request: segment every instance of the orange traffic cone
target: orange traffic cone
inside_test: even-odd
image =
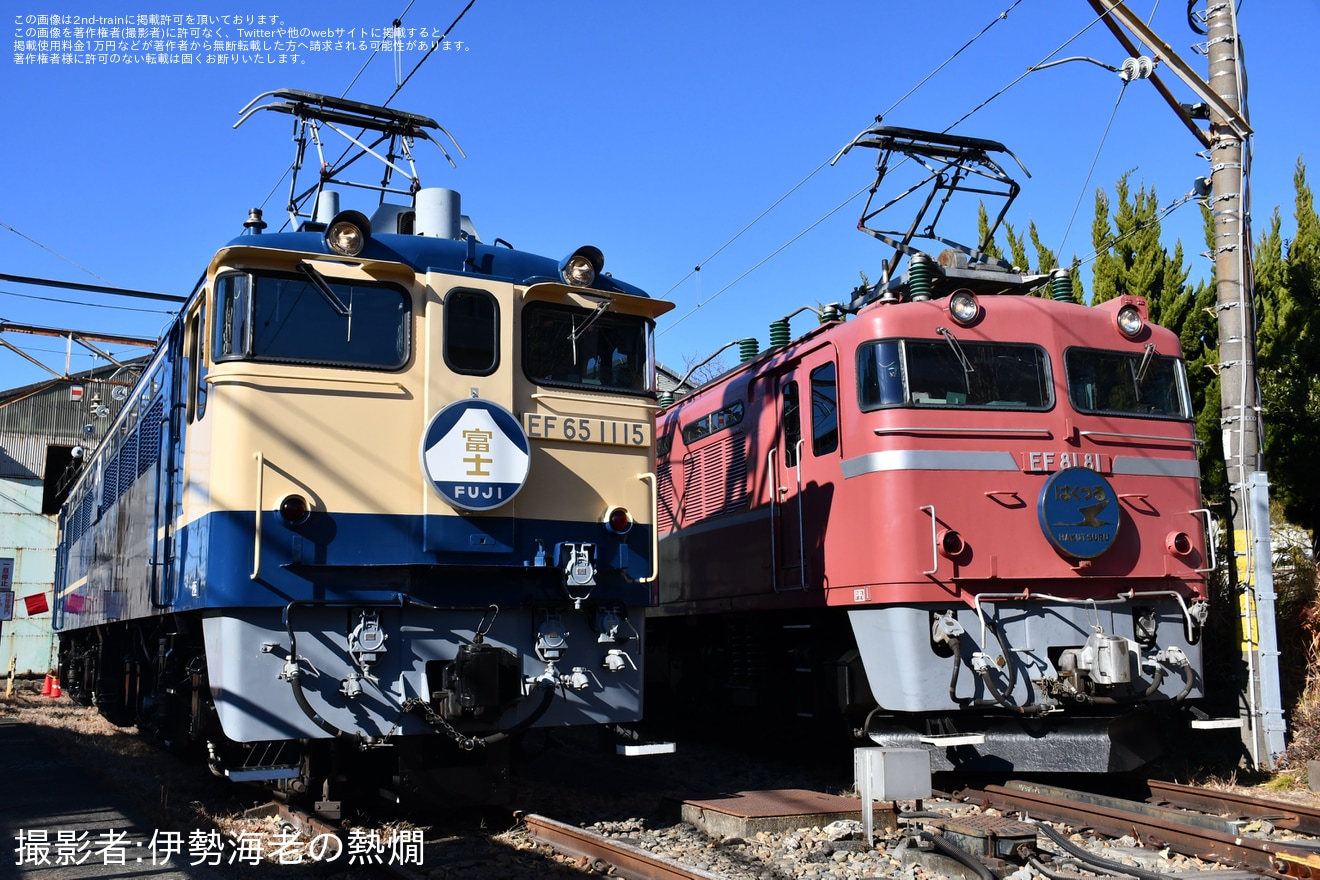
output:
[[[46,674],[41,693],[42,696],[51,696],[53,675]]]
[[[49,695],[52,699],[59,698],[62,694],[62,690],[59,681],[57,677],[52,677],[51,690]]]

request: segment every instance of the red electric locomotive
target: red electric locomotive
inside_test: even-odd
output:
[[[648,626],[651,702],[688,699],[701,708],[739,707],[747,718],[843,712],[867,744],[929,748],[934,769],[1107,772],[1136,768],[1152,759],[1171,718],[1186,728],[1190,705],[1203,695],[1201,635],[1208,613],[1206,575],[1216,564],[1208,548],[1187,379],[1176,335],[1148,322],[1145,300],[1124,296],[1091,308],[1072,301],[1069,274],[1029,275],[983,253],[997,219],[979,249],[952,246],[934,258],[914,248],[922,217],[904,233],[875,230],[869,202],[860,227],[895,247],[881,282],[858,289],[849,305],[819,309],[821,324],[790,343],[785,319],[771,326],[771,346],[664,411],[657,433],[662,573]],[[1008,151],[993,141],[877,127],[852,142],[880,150],[880,179],[895,155],[913,156],[931,170],[932,195],[923,206],[942,211],[955,192],[1017,192],[993,156]]]

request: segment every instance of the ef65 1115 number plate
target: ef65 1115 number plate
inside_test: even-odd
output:
[[[651,445],[651,429],[649,424],[588,417],[558,415],[541,413],[523,413],[523,426],[528,438],[533,439],[641,447]]]

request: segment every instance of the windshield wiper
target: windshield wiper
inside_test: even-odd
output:
[[[1153,359],[1153,356],[1156,350],[1156,344],[1152,342],[1145,345],[1145,350],[1141,361],[1137,371],[1136,381],[1139,386],[1144,380],[1147,371]]]
[[[575,318],[568,338],[572,346],[573,364],[577,365],[577,357],[576,344],[578,340],[612,304],[612,300],[607,298],[598,304],[581,327],[576,327]]]
[[[351,304],[346,305],[328,283],[323,275],[307,262],[301,262],[298,267],[311,281],[316,290],[338,316],[348,318],[347,334],[346,341],[351,342],[351,327],[352,311]]]
[[[953,334],[947,327],[937,327],[936,332],[944,337],[954,352],[960,363],[964,374],[964,392],[970,395],[970,373],[975,371]]]

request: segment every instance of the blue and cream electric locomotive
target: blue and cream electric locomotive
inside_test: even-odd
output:
[[[395,778],[401,790],[431,788],[489,803],[506,797],[509,735],[537,726],[627,723],[641,715],[642,616],[656,572],[656,483],[653,475],[654,319],[672,307],[604,273],[602,253],[589,245],[559,261],[480,240],[452,190],[420,187],[413,146],[442,128],[425,116],[287,89],[260,96],[238,121],[264,109],[292,115],[300,164],[310,142],[322,169],[314,186],[290,189],[290,231],[271,232],[255,210],[240,235],[217,252],[105,438],[89,453],[62,513],[55,614],[64,686],[119,722],[154,729],[168,740],[205,747],[214,770],[237,780],[267,780],[333,805],[330,782],[363,777],[362,761]],[[348,167],[367,154],[387,167],[371,216],[339,207]],[[326,162],[320,135],[352,128],[371,133],[346,160]]]

